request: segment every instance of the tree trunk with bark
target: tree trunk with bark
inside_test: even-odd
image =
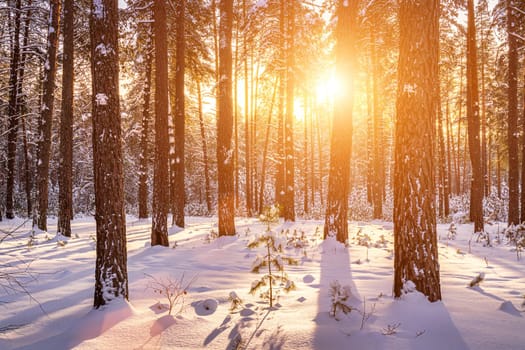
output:
[[[507,131],[508,143],[508,175],[509,197],[508,224],[519,225],[519,164],[518,141],[518,104],[517,100],[518,88],[518,46],[517,39],[514,32],[516,29],[516,16],[513,10],[514,2],[511,0],[506,0],[507,10],[507,25],[508,47],[508,127]]]
[[[63,58],[62,93],[62,112],[60,122],[60,136],[59,193],[59,205],[58,232],[67,237],[71,237],[71,222],[73,215],[72,181],[73,173],[73,105],[74,101],[73,97],[74,87],[74,4],[73,0],[64,0],[63,16],[64,20],[63,31]]]
[[[40,230],[47,231],[48,190],[49,183],[49,167],[51,151],[52,124],[54,107],[54,99],[56,68],[56,56],[58,45],[58,41],[60,26],[60,14],[61,0],[50,0],[49,26],[48,30],[46,59],[44,65],[43,95],[41,113],[38,125],[38,141],[37,158],[38,162],[37,171],[38,176],[37,180],[38,188],[38,212],[37,225]]]
[[[169,146],[168,123],[168,108],[169,104],[168,87],[168,57],[167,36],[166,5],[164,0],[154,2],[153,8],[154,26],[155,60],[155,150],[153,192],[152,221],[151,246],[158,245],[168,246],[167,218],[169,207]]]
[[[118,5],[116,0],[93,0],[91,7],[90,26],[91,42],[92,102],[93,152],[97,238],[96,248],[97,252],[95,278],[94,308],[98,308],[117,298],[128,299],[127,253],[126,242],[126,228],[124,207],[123,168],[121,137],[121,120],[119,102],[119,60],[118,37]]]
[[[153,59],[152,54],[153,47],[152,42],[152,36],[151,27],[149,24],[145,36],[146,44],[144,51],[145,51],[145,73],[143,91],[142,124],[140,145],[141,147],[139,177],[138,202],[139,208],[139,218],[148,218],[148,175],[149,153],[149,142],[150,124],[149,126],[150,112],[151,86],[152,80],[152,63]]]
[[[14,207],[14,191],[15,173],[16,153],[18,129],[18,123],[19,119],[17,113],[18,98],[17,94],[18,78],[18,73],[20,58],[20,38],[21,16],[21,0],[16,0],[15,6],[14,25],[14,32],[10,67],[9,90],[8,120],[7,163],[6,196],[5,204],[6,208],[5,217],[12,220],[15,216]]]
[[[217,121],[217,151],[218,173],[218,228],[220,236],[235,234],[234,214],[234,192],[232,135],[233,131],[232,86],[232,48],[231,44],[232,40],[233,14],[233,0],[221,0],[219,5],[220,11],[219,40],[221,44],[219,48],[219,75],[220,77],[218,90],[219,94],[218,102],[219,101]]]
[[[474,224],[474,232],[482,232],[484,229],[483,214],[483,206],[484,184],[482,162],[480,134],[479,92],[478,86],[477,63],[477,55],[476,36],[474,7],[473,0],[468,0],[468,18],[467,41],[467,109],[468,131],[469,150],[472,170],[472,177],[470,189],[470,219]]]
[[[185,0],[180,0],[176,2],[176,55],[175,78],[175,111],[174,118],[175,148],[173,164],[173,169],[171,185],[172,211],[173,217],[172,224],[181,227],[185,226],[184,214],[185,202],[185,147],[184,149],[185,141],[185,71]]]
[[[348,3],[344,0],[339,0],[336,11],[337,18],[335,51],[336,61],[336,74],[342,83],[339,91],[334,98],[334,108],[331,147],[329,179],[327,202],[324,230],[324,238],[335,237],[340,243],[346,243],[348,238],[348,202],[350,178],[350,165],[352,146],[353,77],[355,73],[356,50],[355,45],[355,33],[357,29],[357,20],[358,0],[352,0]]]
[[[430,301],[436,301],[441,299],[438,256],[435,203],[435,162],[434,151],[436,108],[434,84],[438,84],[439,0],[430,0],[419,2],[408,0],[401,0],[399,11],[400,35],[400,47],[398,67],[399,76],[396,108],[397,114],[395,129],[394,177],[394,294],[397,299],[403,294],[404,287],[411,281],[417,290],[427,296]]]
[[[284,64],[285,58],[285,38],[286,34],[285,25],[285,0],[280,0],[279,21],[279,62],[280,66],[279,73],[278,111],[277,114],[278,121],[277,152],[277,169],[275,177],[275,202],[280,208],[280,215],[283,216],[284,182],[285,163],[284,158],[284,118],[285,94],[286,72]]]
[[[284,128],[284,181],[283,216],[285,221],[295,221],[295,162],[294,139],[294,101],[295,79],[294,75],[295,65],[295,14],[296,0],[291,0],[286,2],[286,22],[287,26],[286,45],[286,110]]]

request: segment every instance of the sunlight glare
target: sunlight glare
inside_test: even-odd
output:
[[[333,99],[336,95],[336,94],[340,93],[341,85],[340,81],[336,77],[334,72],[326,74],[323,76],[325,80],[320,80],[317,85],[317,97],[319,101],[323,102],[327,102]]]

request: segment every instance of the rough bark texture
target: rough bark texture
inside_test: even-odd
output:
[[[185,93],[184,89],[185,79],[185,36],[184,32],[185,12],[185,0],[178,0],[176,4],[177,17],[176,22],[176,53],[175,76],[175,104],[174,125],[175,143],[173,169],[173,180],[171,184],[173,224],[179,227],[185,227],[184,213],[185,201],[185,164],[184,160],[185,156],[185,151],[184,147],[185,141]]]
[[[525,160],[525,131],[522,134],[522,139],[521,150],[522,158],[521,169],[522,173],[521,180],[521,188],[522,190],[520,196],[520,209],[521,207],[520,213],[521,223],[525,222]],[[525,89],[523,92],[523,106],[522,119],[521,126],[522,130],[525,130]]]
[[[249,77],[248,73],[249,71],[247,42],[249,41],[247,29],[244,32],[243,48],[244,58],[244,95],[245,99],[244,104],[245,122],[244,127],[245,125],[245,167],[246,171],[245,176],[246,208],[246,214],[249,218],[253,214],[252,201],[253,196],[252,193],[251,181],[252,173],[251,163],[252,147],[250,124],[250,113],[249,98],[250,94],[249,89]],[[243,0],[243,17],[245,26],[248,26],[247,5],[245,0]]]
[[[155,60],[155,156],[154,169],[153,192],[152,222],[151,245],[159,245],[168,246],[167,216],[169,207],[169,176],[168,171],[169,147],[168,124],[168,106],[169,102],[168,89],[168,61],[167,38],[166,7],[165,1],[155,1],[153,6],[154,18]]]
[[[38,125],[38,142],[37,157],[38,163],[37,172],[38,176],[37,180],[38,186],[38,212],[37,225],[40,230],[47,231],[48,188],[49,176],[49,168],[51,149],[51,137],[54,102],[55,81],[56,73],[56,56],[58,44],[61,0],[50,0],[50,11],[48,23],[47,50],[44,66],[43,92],[41,113]]]
[[[371,51],[373,85],[373,172],[372,176],[373,182],[372,186],[373,196],[373,217],[377,219],[382,219],[383,213],[384,175],[383,164],[384,151],[383,140],[383,121],[380,91],[380,87],[379,87],[381,79],[380,64],[377,50],[378,42],[376,34],[376,28],[372,28],[371,31],[372,34]]]
[[[295,33],[295,14],[296,0],[291,0],[286,2],[287,33],[286,38],[286,109],[284,128],[284,187],[283,210],[283,214],[285,221],[295,221],[295,163],[294,140],[294,101],[295,79],[294,75],[295,65],[295,45],[294,41]]]
[[[16,153],[18,126],[17,103],[18,105],[17,88],[18,71],[20,58],[20,26],[21,0],[17,0],[15,4],[14,29],[14,33],[10,68],[9,91],[8,122],[9,129],[8,132],[7,159],[6,199],[5,201],[6,211],[5,215],[7,219],[13,219],[15,215],[14,212],[14,189]]]
[[[355,41],[354,34],[357,28],[356,23],[358,0],[351,0],[347,7],[344,0],[339,0],[337,10],[336,45],[336,74],[339,78],[342,85],[339,92],[334,98],[334,108],[329,177],[328,192],[324,232],[324,237],[332,236],[337,238],[338,242],[346,243],[348,236],[348,203],[350,176],[350,164],[352,145],[353,73],[354,73]]]
[[[395,128],[394,203],[394,243],[395,247],[394,272],[394,296],[400,297],[407,282],[412,281],[418,291],[426,295],[432,301],[441,300],[435,209],[434,145],[435,135],[435,85],[438,81],[439,0],[429,0],[418,2],[401,0],[399,12],[400,32],[400,49],[398,67],[397,115]]]
[[[481,232],[484,230],[483,221],[483,202],[484,191],[483,170],[481,160],[480,122],[478,78],[477,69],[477,58],[476,35],[474,8],[473,0],[468,0],[468,18],[467,41],[467,110],[469,150],[472,169],[472,177],[470,191],[470,219],[474,224],[474,232]]]
[[[278,113],[278,125],[277,148],[277,161],[275,179],[275,202],[282,210],[284,193],[284,139],[284,116],[285,94],[286,72],[284,67],[285,55],[285,0],[280,0],[279,25],[279,31],[280,35],[279,40],[279,57],[280,67],[279,72]],[[284,211],[280,210],[281,217]]]
[[[519,165],[518,142],[519,133],[517,132],[518,116],[517,94],[518,90],[518,74],[518,55],[517,40],[513,32],[516,27],[516,17],[512,8],[513,4],[513,0],[507,0],[507,24],[508,46],[508,129],[507,133],[508,141],[508,167],[509,171],[508,175],[509,197],[508,224],[519,224]]]
[[[71,227],[70,223],[73,217],[72,179],[73,173],[73,111],[74,71],[74,4],[73,0],[64,0],[63,19],[64,17],[63,34],[63,64],[62,87],[62,112],[60,122],[60,143],[59,150],[60,154],[59,175],[59,205],[58,232],[67,237],[71,237]]]
[[[221,0],[219,5],[220,11],[219,38],[220,43],[219,52],[219,102],[217,120],[217,151],[218,173],[218,225],[219,235],[235,235],[234,214],[234,192],[232,134],[233,130],[232,87],[232,48],[231,44],[232,38],[233,14],[233,0]]]
[[[22,127],[23,153],[24,153],[24,171],[25,173],[24,178],[25,182],[26,202],[27,216],[31,217],[33,208],[32,197],[32,190],[33,176],[31,163],[31,158],[28,141],[26,125],[26,114],[28,114],[26,103],[23,92],[23,88],[27,55],[27,50],[23,52],[20,59],[20,62],[17,85],[17,96],[18,100],[17,105],[17,115],[20,116]],[[26,5],[28,8],[25,19],[23,42],[22,47],[24,48],[28,46],[32,14],[31,8],[32,6],[32,0],[29,0]]]
[[[97,250],[95,280],[94,307],[98,308],[117,298],[128,299],[127,257],[122,162],[121,129],[121,122],[119,102],[119,62],[118,39],[118,11],[117,0],[98,0],[92,2],[90,21],[91,45],[93,150],[96,211],[95,215],[97,230]]]
[[[150,124],[149,126],[150,112],[151,86],[152,74],[152,48],[151,28],[149,25],[146,33],[145,62],[145,76],[143,90],[142,126],[141,135],[141,150],[140,159],[139,182],[138,196],[139,214],[139,218],[148,218],[148,182],[149,146],[149,142]]]

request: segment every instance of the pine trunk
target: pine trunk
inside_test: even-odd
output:
[[[221,0],[219,5],[220,11],[219,40],[221,44],[219,48],[219,75],[220,77],[218,89],[219,95],[218,101],[219,101],[217,121],[217,151],[218,173],[218,228],[220,236],[235,234],[234,214],[234,186],[232,152],[233,113],[232,104],[232,50],[233,0]]]
[[[377,52],[377,40],[374,29],[372,29],[372,42],[371,46],[373,85],[373,174],[372,178],[373,206],[373,217],[376,219],[382,219],[383,195],[384,187],[382,160],[384,150],[382,142],[383,135],[382,128],[382,115],[381,108],[379,82],[380,78],[378,53]]]
[[[336,75],[340,78],[341,84],[339,91],[334,98],[334,109],[330,156],[330,165],[327,203],[324,230],[324,238],[335,237],[340,243],[346,243],[348,238],[348,202],[350,178],[350,165],[352,146],[353,77],[355,73],[355,63],[356,55],[354,34],[357,28],[356,20],[357,18],[358,0],[351,0],[349,5],[345,5],[346,0],[339,0],[336,11],[337,18],[335,51],[336,61]]]
[[[467,108],[468,130],[468,139],[472,172],[472,177],[470,189],[470,219],[474,224],[474,232],[482,232],[484,229],[483,216],[483,210],[484,180],[483,175],[480,134],[479,92],[478,86],[477,63],[477,55],[476,36],[474,7],[473,0],[468,0],[468,19],[467,42]]]
[[[521,210],[520,215],[521,213],[521,223],[525,222],[525,132],[523,133],[522,134],[522,148],[521,152],[522,156],[522,164],[521,189],[522,189],[520,198]],[[523,130],[525,130],[525,90],[524,88],[523,95],[523,99],[524,103],[522,107],[523,108],[522,129]]]
[[[71,237],[71,221],[73,217],[72,181],[73,173],[73,103],[74,81],[74,4],[73,0],[64,0],[63,19],[64,17],[63,34],[63,64],[62,87],[62,112],[60,122],[60,146],[59,150],[60,154],[59,177],[59,205],[58,232],[67,237]]]
[[[244,112],[245,116],[244,125],[245,147],[245,178],[246,210],[246,214],[248,217],[252,216],[252,205],[251,172],[251,143],[250,116],[249,95],[250,97],[249,88],[249,80],[248,48],[247,50],[248,34],[246,29],[244,32],[243,45],[244,61],[243,59],[244,73]],[[243,8],[242,8],[245,27],[248,26],[247,9],[246,0],[243,0]]]
[[[295,14],[296,0],[291,0],[286,3],[287,35],[286,40],[286,110],[284,128],[284,182],[283,215],[285,221],[295,221],[295,165],[294,142],[294,100],[295,80],[294,76],[295,64],[295,45],[294,41],[295,33]]]
[[[438,84],[439,0],[429,0],[422,2],[401,0],[399,12],[400,34],[400,49],[398,67],[397,115],[395,127],[394,204],[394,294],[398,299],[403,293],[403,288],[409,280],[415,284],[416,289],[428,297],[430,301],[441,300],[435,209],[435,179],[434,174],[435,164],[434,151],[436,108],[434,84]]]
[[[175,90],[175,114],[174,118],[175,138],[174,167],[173,180],[171,184],[172,197],[172,201],[173,224],[179,227],[185,227],[184,213],[185,201],[185,151],[184,147],[185,143],[185,61],[185,0],[180,0],[176,2],[177,17],[176,28],[176,45]]]
[[[150,124],[149,126],[150,114],[151,84],[152,82],[152,49],[153,49],[151,33],[151,28],[149,25],[146,34],[145,61],[145,73],[143,91],[142,124],[140,146],[141,150],[140,159],[139,182],[138,196],[139,214],[139,218],[143,219],[148,217],[148,175],[149,153],[149,144]]]
[[[97,252],[95,278],[94,308],[99,308],[114,299],[121,298],[128,299],[127,255],[126,242],[126,226],[125,222],[122,160],[121,129],[121,120],[119,102],[119,61],[118,38],[118,6],[116,0],[94,0],[91,9],[90,27],[91,39],[92,103],[93,152],[95,192],[97,239],[96,248]]]
[[[27,135],[26,122],[26,116],[28,113],[26,103],[23,92],[23,86],[27,56],[27,52],[23,50],[20,61],[19,76],[17,83],[17,96],[19,100],[17,104],[17,114],[20,118],[22,123],[22,134],[24,158],[24,168],[25,174],[24,178],[25,182],[26,202],[27,216],[31,218],[33,209],[32,196],[32,178],[33,176],[31,164],[31,158]],[[29,0],[27,4],[28,9],[26,15],[24,26],[23,47],[24,48],[28,47],[31,20],[32,14],[31,8],[32,4],[32,0]]]
[[[168,246],[167,218],[169,207],[169,146],[168,123],[168,106],[169,102],[168,89],[168,58],[167,35],[166,8],[165,1],[155,1],[153,6],[154,26],[155,60],[155,154],[153,188],[152,223],[151,242],[151,246],[158,245]]]
[[[42,105],[38,128],[38,144],[37,155],[38,163],[37,172],[38,176],[37,180],[38,188],[38,214],[37,225],[40,230],[47,231],[48,190],[49,180],[49,167],[51,151],[52,122],[53,118],[56,69],[56,56],[58,45],[58,41],[60,26],[60,14],[61,0],[50,0],[49,24],[47,40],[47,48],[46,59],[44,65],[44,73]]]
[[[516,17],[512,8],[515,3],[511,0],[506,0],[507,10],[507,24],[508,46],[508,128],[507,132],[508,142],[508,166],[509,172],[508,176],[509,196],[508,224],[519,225],[519,164],[518,141],[518,105],[517,101],[518,87],[518,81],[517,77],[518,71],[518,56],[517,39],[513,32],[517,26]]]
[[[283,208],[284,190],[284,173],[285,169],[284,160],[284,117],[285,95],[286,72],[284,64],[285,58],[285,0],[280,0],[279,25],[280,40],[279,41],[279,65],[280,63],[279,75],[278,118],[277,155],[277,168],[275,182],[275,202],[280,208],[280,216],[284,214]]]
[[[15,6],[14,31],[10,68],[9,89],[8,121],[7,160],[6,200],[5,202],[6,210],[6,219],[12,219],[15,217],[14,204],[14,189],[15,173],[16,153],[18,129],[18,117],[17,112],[18,98],[17,94],[18,80],[18,73],[20,57],[20,48],[21,6],[21,0],[16,0]]]

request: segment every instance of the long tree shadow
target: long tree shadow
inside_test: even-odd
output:
[[[352,294],[346,302],[349,305],[355,307],[360,305],[360,297],[352,277],[352,273],[348,248],[331,238],[329,238],[320,245],[321,252],[320,271],[320,280],[318,296],[318,311],[315,319],[316,327],[314,335],[313,344],[316,349],[325,349],[338,348],[338,344],[336,339],[344,338],[347,331],[348,322],[340,322],[330,315],[332,307],[332,299],[330,290],[330,286],[336,281],[342,286],[348,286]]]

